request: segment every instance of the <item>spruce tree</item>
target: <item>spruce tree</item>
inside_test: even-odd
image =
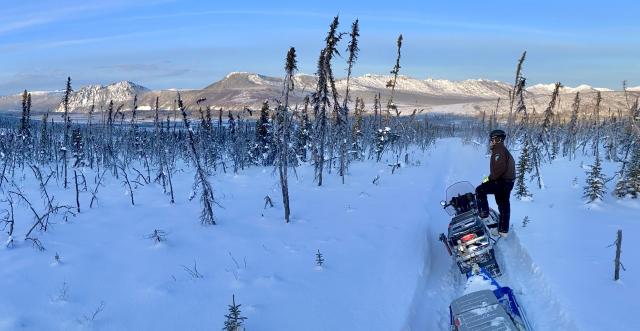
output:
[[[297,130],[295,146],[296,154],[301,162],[307,162],[307,153],[308,145],[311,140],[312,127],[309,119],[308,110],[309,103],[310,101],[308,96],[305,96],[304,101],[304,105],[299,118],[298,130]]]
[[[352,138],[349,132],[348,121],[348,116],[349,110],[348,106],[349,96],[349,84],[353,66],[357,58],[359,49],[358,44],[359,30],[358,19],[352,25],[352,29],[350,35],[351,39],[347,48],[349,54],[347,62],[348,66],[347,71],[346,89],[343,104],[340,111],[338,124],[339,124],[337,136],[340,149],[339,159],[340,158],[339,172],[343,185],[345,182],[345,175],[347,171],[349,161],[348,156],[348,147]]]
[[[572,111],[570,120],[567,129],[567,133],[564,144],[563,151],[563,156],[568,155],[570,160],[573,158],[576,145],[577,141],[576,137],[578,129],[578,118],[580,106],[580,95],[577,91],[572,106]]]
[[[541,143],[544,148],[548,160],[550,161],[553,159],[552,152],[550,152],[549,148],[552,143],[552,135],[553,133],[552,122],[554,115],[553,110],[555,107],[559,98],[559,91],[562,86],[560,82],[555,83],[555,84],[551,99],[547,107],[544,112],[544,117],[539,138],[539,143]]]
[[[269,103],[265,100],[261,109],[260,116],[256,124],[256,131],[255,144],[252,153],[256,161],[260,161],[265,167],[269,162],[270,158],[269,155],[271,152],[271,141],[272,143],[271,134],[271,125],[269,117]]]
[[[64,114],[63,112],[64,134],[64,146],[66,147],[68,143],[69,134],[69,130],[71,126],[69,115],[69,104],[71,97],[72,92],[73,92],[71,84],[71,79],[72,78],[68,77],[65,89],[63,100],[63,106]]]
[[[73,167],[75,168],[84,166],[84,147],[82,139],[82,134],[79,128],[75,128],[72,133],[72,155],[75,159]]]
[[[635,199],[640,198],[640,143],[636,142],[633,149],[630,161],[627,164],[626,170],[623,172],[622,177],[617,183],[614,193],[618,198],[629,197]]]
[[[396,104],[394,103],[393,98],[394,100],[395,91],[397,83],[397,79],[399,72],[400,68],[401,50],[403,39],[402,33],[400,34],[397,40],[397,53],[396,62],[393,68],[390,72],[394,77],[388,82],[387,81],[386,87],[391,88],[391,94],[388,101],[387,106],[387,113],[385,119],[385,124],[388,125],[389,115],[390,111],[393,109],[398,117],[400,114]]]
[[[243,330],[243,323],[248,318],[241,316],[241,309],[240,311],[241,304],[235,304],[235,294],[232,297],[232,304],[228,306],[229,308],[229,314],[225,315],[226,319],[224,325],[223,330],[228,331],[239,331]]]
[[[330,105],[326,74],[324,69],[325,63],[325,49],[321,50],[317,65],[317,72],[318,78],[316,90],[312,95],[312,99],[314,115],[314,142],[312,148],[312,154],[314,162],[314,167],[315,177],[318,183],[318,187],[322,185],[325,156],[326,133],[327,123],[327,109]]]
[[[362,138],[363,134],[362,130],[363,114],[365,110],[365,107],[363,99],[358,97],[356,98],[355,113],[355,118],[353,126],[352,134],[353,138],[351,148],[353,154],[356,160],[361,160],[364,156],[364,148],[362,145]]]
[[[529,198],[533,195],[529,191],[526,185],[525,180],[525,174],[531,170],[531,161],[529,153],[529,139],[525,136],[522,149],[516,170],[517,175],[515,185],[515,196],[519,199],[524,199]]]
[[[289,151],[290,125],[289,127],[289,94],[294,88],[294,74],[297,69],[297,64],[295,48],[291,46],[286,56],[285,67],[286,76],[285,74],[283,91],[284,97],[284,104],[279,104],[276,124],[277,130],[277,136],[278,168],[280,183],[283,199],[285,222],[289,224],[290,218],[290,209],[288,183]]]
[[[51,155],[49,152],[49,136],[47,127],[48,121],[48,113],[43,113],[41,120],[39,150],[39,156],[42,164],[50,160]]]
[[[322,254],[318,248],[316,255],[316,264],[318,267],[322,267],[324,263],[325,260]]]
[[[605,181],[601,166],[601,162],[598,148],[596,145],[595,154],[595,159],[594,163],[591,168],[587,173],[586,185],[584,188],[584,193],[583,197],[587,199],[588,204],[597,200],[601,200],[606,192]]]
[[[509,113],[507,121],[507,134],[512,137],[512,127],[514,122],[513,113],[514,108],[514,104],[518,99],[518,101],[523,100],[522,96],[524,91],[524,78],[522,75],[522,67],[526,57],[526,51],[524,51],[519,59],[516,69],[516,73],[514,82],[513,89],[509,91],[509,95],[510,103]],[[493,117],[492,126],[496,124],[495,112]],[[499,105],[500,100],[498,100]],[[524,105],[524,103],[521,104]]]
[[[24,90],[22,97],[22,116],[21,118],[19,132],[23,140],[27,140],[31,136],[30,127],[30,118],[31,98],[31,94]]]

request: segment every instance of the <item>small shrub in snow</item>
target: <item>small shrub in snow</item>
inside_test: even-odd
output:
[[[522,226],[524,229],[531,220],[528,216],[525,216],[522,223]]]
[[[316,255],[316,264],[318,267],[322,267],[324,262],[325,261],[323,256],[319,250],[318,248]]]
[[[264,208],[262,209],[266,209],[268,205],[270,208],[274,207],[274,205],[272,201],[272,200],[268,194],[267,197],[266,195],[264,199],[265,201]]]
[[[187,267],[183,265],[183,269],[193,278],[196,279],[200,279],[205,277],[198,271],[196,262],[194,260],[194,264],[192,268]]]
[[[56,296],[55,297],[51,297],[51,301],[54,302],[68,302],[69,298],[69,290],[68,286],[66,282],[63,282],[63,283]]]
[[[83,317],[77,320],[79,324],[88,324],[94,321],[100,313],[104,310],[105,306],[105,302],[101,301],[98,307],[92,313],[88,315],[84,313]]]
[[[395,170],[401,167],[401,164],[399,163],[395,163],[387,165],[390,166],[392,168],[391,173],[394,174]]]
[[[146,239],[150,239],[155,243],[159,243],[167,240],[166,237],[166,232],[162,230],[158,229],[154,229],[153,233],[152,233],[147,236],[146,235]]]
[[[229,308],[229,314],[225,315],[226,321],[225,319],[223,330],[228,331],[240,331],[244,330],[243,323],[248,318],[241,316],[241,312],[240,308],[241,304],[235,304],[235,294],[232,297],[232,304],[228,306]]]

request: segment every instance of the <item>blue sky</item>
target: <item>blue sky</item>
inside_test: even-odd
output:
[[[67,75],[72,77],[74,88],[93,83],[106,84],[122,80],[129,80],[151,88],[201,88],[224,77],[230,71],[249,71],[275,76],[283,75],[284,59],[289,46],[296,47],[300,72],[312,74],[331,18],[339,13],[341,31],[348,31],[353,20],[360,18],[360,56],[355,68],[355,75],[368,73],[387,74],[395,62],[395,40],[401,32],[404,38],[401,74],[419,78],[431,77],[449,79],[484,78],[512,82],[517,59],[524,49],[528,52],[524,72],[529,84],[559,82],[571,86],[582,83],[619,90],[624,79],[632,86],[640,85],[640,5],[635,1],[577,2],[543,1],[388,1],[377,3],[370,1],[294,1],[224,1],[128,0],[80,1],[60,0],[56,1],[14,1],[0,8],[0,96],[24,90],[50,90],[63,89]],[[336,76],[344,76],[344,58],[335,60]]]

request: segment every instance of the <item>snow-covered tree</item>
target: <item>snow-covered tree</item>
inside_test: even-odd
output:
[[[294,90],[294,74],[297,69],[297,64],[295,48],[291,47],[288,52],[286,57],[284,87],[283,86],[284,104],[278,105],[277,110],[276,130],[277,140],[276,148],[277,152],[277,163],[280,181],[281,190],[283,198],[283,203],[285,214],[285,222],[289,224],[290,218],[290,209],[288,183],[289,151],[290,125],[289,127],[289,93]]]
[[[270,155],[273,153],[272,143],[273,139],[272,137],[273,133],[269,113],[269,105],[268,101],[264,101],[261,110],[259,119],[256,123],[255,138],[255,144],[252,149],[251,155],[256,159],[254,160],[266,165],[272,162]]]
[[[75,168],[84,166],[84,147],[82,134],[80,128],[75,128],[72,133],[72,156],[75,160],[73,166]]]
[[[516,169],[515,195],[519,199],[525,199],[531,197],[532,195],[529,191],[526,185],[525,178],[525,174],[531,171],[531,161],[529,153],[529,145],[530,143],[526,136],[525,136],[519,160]]]
[[[566,131],[565,139],[563,147],[563,156],[568,155],[571,160],[574,156],[577,142],[578,122],[578,118],[580,106],[580,95],[577,91],[572,105],[572,111],[570,120],[567,126]]]
[[[31,137],[30,124],[31,98],[31,94],[24,90],[22,98],[22,114],[21,118],[19,131],[22,138],[24,142],[28,143],[28,139]]]
[[[378,129],[376,133],[375,147],[374,147],[376,155],[376,161],[380,161],[383,152],[388,143],[391,141],[392,136],[391,132],[391,128],[387,127],[383,128],[385,129]]]
[[[593,202],[597,200],[601,200],[606,192],[605,182],[605,178],[602,172],[601,162],[599,152],[596,146],[595,153],[595,159],[593,164],[590,169],[587,173],[586,184],[584,188],[584,193],[583,197],[586,198],[588,203]]]
[[[299,118],[298,129],[296,133],[295,140],[295,148],[296,154],[301,162],[306,162],[307,160],[308,148],[311,141],[312,135],[312,127],[311,123],[309,119],[308,110],[309,103],[310,101],[308,96],[305,96],[303,109],[300,113]]]
[[[615,195],[620,198],[629,197],[636,199],[640,197],[640,143],[635,142],[631,158],[621,178],[617,183],[614,192]]]

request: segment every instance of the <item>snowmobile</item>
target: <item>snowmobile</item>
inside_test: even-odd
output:
[[[528,331],[532,330],[524,311],[517,301],[510,287],[503,287],[484,269],[475,264],[467,274],[467,282],[464,295],[454,300],[450,306],[450,322],[452,331],[510,330]]]
[[[462,274],[470,272],[474,263],[487,270],[491,276],[496,277],[502,274],[496,260],[493,246],[496,241],[496,236],[491,233],[490,229],[497,228],[499,218],[497,213],[490,209],[488,218],[479,218],[474,186],[470,182],[463,181],[451,185],[446,191],[446,200],[440,202],[445,210],[452,218],[448,226],[448,234],[441,233],[439,238],[445,246],[450,256],[453,256]]]

